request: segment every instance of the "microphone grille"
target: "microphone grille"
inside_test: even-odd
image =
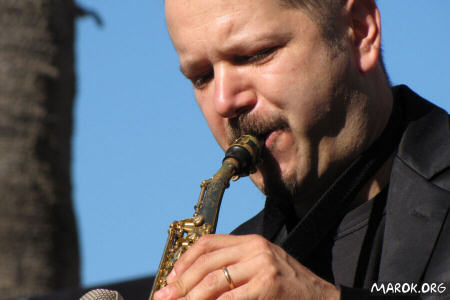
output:
[[[116,291],[109,290],[105,289],[96,289],[87,293],[80,298],[80,300],[123,300],[122,296]]]

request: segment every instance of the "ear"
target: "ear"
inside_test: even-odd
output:
[[[376,66],[380,52],[381,42],[381,20],[379,11],[375,3],[375,0],[348,0],[345,8],[349,18],[350,24],[350,32],[359,68],[361,72],[367,72],[371,70]]]

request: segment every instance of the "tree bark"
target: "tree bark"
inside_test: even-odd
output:
[[[44,293],[56,289],[79,285],[79,264],[78,243],[71,196],[71,145],[73,101],[75,91],[74,54],[73,48],[75,7],[73,0],[0,0],[0,298],[5,299],[17,296]]]

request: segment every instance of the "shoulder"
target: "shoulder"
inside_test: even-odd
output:
[[[394,98],[400,103],[407,125],[399,146],[396,158],[413,171],[413,172],[443,189],[450,191],[450,118],[446,111],[431,103],[421,97],[405,86],[393,87]]]
[[[393,162],[387,199],[384,237],[379,281],[390,281],[419,282],[425,278],[429,280],[444,280],[450,269],[450,260],[448,253],[450,246],[450,239],[448,235],[450,228],[448,213],[450,206],[450,126],[448,113],[422,98],[404,86],[394,88],[394,97],[401,107],[406,126]]]

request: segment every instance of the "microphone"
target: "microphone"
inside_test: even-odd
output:
[[[123,297],[116,291],[109,290],[105,289],[96,289],[91,291],[90,291],[81,297],[80,300],[123,300]]]

